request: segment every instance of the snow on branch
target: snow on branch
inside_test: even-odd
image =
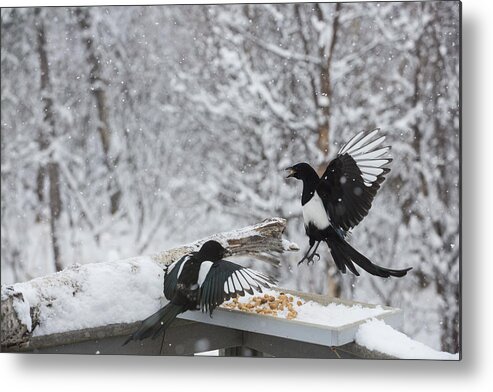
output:
[[[1,292],[1,348],[28,345],[31,337],[98,327],[118,323],[129,323],[144,319],[159,308],[162,296],[163,274],[163,267],[191,251],[198,250],[202,243],[211,239],[221,242],[228,250],[230,256],[247,255],[272,262],[278,254],[288,251],[297,251],[299,246],[281,237],[286,225],[286,220],[279,218],[271,218],[251,226],[228,232],[216,234],[193,243],[161,252],[154,255],[136,257],[124,260],[72,266],[60,272],[42,277],[26,282],[3,286]]]
[[[297,52],[280,48],[281,47],[276,46],[250,34],[244,30],[235,25],[228,23],[228,28],[235,32],[244,36],[248,40],[259,46],[259,47],[276,55],[282,58],[289,60],[301,61],[318,65],[322,64],[319,58],[306,54],[297,53]]]

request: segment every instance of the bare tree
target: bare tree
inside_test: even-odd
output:
[[[119,161],[119,155],[112,148],[112,134],[109,119],[109,111],[106,94],[106,83],[102,76],[101,63],[103,55],[97,51],[97,47],[94,41],[93,28],[93,24],[90,7],[85,8],[77,8],[76,13],[77,20],[82,33],[81,35],[86,52],[86,60],[90,69],[89,74],[89,84],[96,101],[97,112],[99,121],[97,127],[104,156],[104,162],[108,171],[108,190],[110,197],[110,210],[113,215],[118,211],[121,197],[121,190],[117,178],[115,169]]]
[[[37,17],[36,25],[37,29],[37,48],[40,66],[41,101],[43,106],[44,116],[44,122],[41,127],[39,138],[40,150],[43,151],[51,147],[51,143],[53,143],[57,133],[53,108],[53,102],[52,87],[50,81],[50,72],[46,44],[46,34],[42,9],[36,8],[35,14]],[[54,155],[52,148],[48,155],[48,161],[46,165],[46,171],[49,184],[49,201],[51,238],[54,261],[56,270],[59,271],[63,269],[61,258],[59,240],[59,221],[62,208],[62,204],[60,188],[60,173],[58,163]],[[43,200],[42,184],[45,179],[45,168],[38,169],[37,186],[38,194],[41,201]]]

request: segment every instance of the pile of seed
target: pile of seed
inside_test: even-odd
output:
[[[250,297],[247,302],[240,302],[238,298],[235,298],[221,305],[223,307],[253,313],[275,316],[278,316],[279,312],[285,313],[287,311],[286,319],[295,319],[299,313],[294,308],[294,297],[281,292],[277,295],[266,294]],[[297,307],[303,305],[302,301],[298,299],[296,302]]]

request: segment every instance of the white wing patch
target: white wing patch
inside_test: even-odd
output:
[[[170,273],[176,266],[181,259],[179,259],[170,264],[167,268],[167,272]]]
[[[304,224],[308,227],[311,222],[317,229],[322,230],[326,229],[329,226],[330,222],[322,201],[320,197],[316,191],[312,198],[306,203],[302,207],[303,216],[304,220]]]
[[[190,257],[189,255],[181,264],[178,271],[177,276],[177,281],[180,276],[182,272],[184,265],[189,261]],[[174,262],[172,265],[172,267],[174,263],[175,264]]]
[[[234,272],[232,276],[233,276],[233,280],[235,287],[237,291],[242,291],[242,287],[240,283],[236,274],[238,273]]]
[[[362,159],[358,158],[358,165],[360,166],[371,167],[375,167],[375,168],[384,166],[386,164],[389,162],[389,159]]]
[[[234,289],[232,287],[232,282],[230,278],[229,278],[225,281],[224,286],[224,288],[223,289],[226,294],[230,293],[234,293]],[[231,282],[231,287],[230,284],[230,280]]]
[[[234,293],[234,290],[230,290],[229,285],[230,278],[229,277],[227,281],[225,281],[223,291],[224,289],[225,294]]]
[[[246,281],[248,286],[253,288],[257,290],[258,291],[260,291],[260,287],[258,282],[256,279],[255,274],[252,270],[246,269],[242,269],[244,270],[240,270],[241,273],[244,277]]]
[[[362,131],[357,134],[348,142],[344,145],[342,146],[338,152],[338,155],[341,155],[347,152],[349,148],[350,148],[362,138],[364,134],[364,131]]]
[[[359,133],[349,141],[346,145],[341,148],[340,153],[341,154],[347,153],[351,154],[352,151],[355,151],[367,144],[373,137],[374,136],[378,133],[379,129],[377,128],[369,133],[363,137],[362,136],[364,135],[365,131],[363,131]]]
[[[266,276],[256,271],[252,270],[248,268],[244,268],[233,272],[231,276],[227,279],[224,285],[223,289],[226,294],[231,294],[245,292],[262,291],[261,287],[270,288],[272,285],[270,279]]]
[[[384,169],[377,167],[379,168],[364,166],[358,164],[358,167],[367,174],[372,174],[370,175],[378,176],[384,172]]]
[[[382,157],[390,150],[390,147],[385,147],[374,149],[382,144],[385,139],[385,135],[373,140],[371,139],[378,133],[379,129],[377,128],[363,137],[364,131],[359,133],[340,149],[339,154],[340,155],[348,153],[355,161],[362,174],[363,181],[366,186],[371,187],[381,174],[385,172],[384,166],[391,162],[391,158]]]
[[[203,283],[213,264],[213,262],[209,261],[205,261],[201,263],[198,276],[198,284],[201,288]]]
[[[247,283],[247,282],[239,270],[239,273],[236,274],[238,279],[239,279],[239,282],[244,289],[245,289],[251,286]]]
[[[383,148],[376,150],[363,154],[357,156],[359,161],[360,160],[364,160],[373,159],[379,158],[386,154],[390,149],[390,147],[383,147]],[[382,158],[380,159],[384,159],[386,158]]]

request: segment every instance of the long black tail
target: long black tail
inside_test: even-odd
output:
[[[412,269],[412,267],[400,270],[390,269],[384,268],[372,263],[370,260],[356,250],[348,243],[343,239],[334,231],[328,234],[328,236],[326,240],[331,252],[334,261],[341,272],[345,273],[347,268],[356,275],[359,276],[359,272],[355,269],[354,263],[369,273],[373,275],[386,278],[391,276],[396,277],[402,277],[406,275],[408,271]]]
[[[177,315],[186,311],[184,307],[180,305],[176,305],[171,302],[144,320],[139,328],[127,339],[123,345],[125,345],[132,340],[142,340],[149,337],[155,338],[173,322]]]

